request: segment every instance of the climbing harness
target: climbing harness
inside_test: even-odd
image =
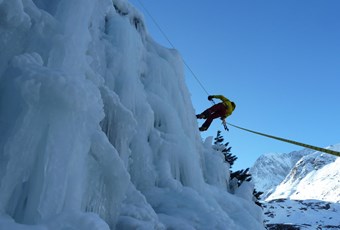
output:
[[[240,127],[232,124],[228,123],[229,125],[242,130],[249,132],[267,137],[281,141],[304,147],[318,151],[323,152],[336,156],[340,156],[340,152],[335,151],[328,149],[318,147],[291,140],[283,138],[270,135],[258,132]]]

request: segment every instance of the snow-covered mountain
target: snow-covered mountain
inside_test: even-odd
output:
[[[253,185],[246,182],[232,194],[229,188],[229,165],[225,162],[222,154],[212,149],[212,137],[202,143],[189,93],[185,84],[181,57],[176,50],[161,47],[149,36],[142,15],[125,0],[0,0],[0,205],[0,229],[23,230],[64,230],[77,229],[88,230],[123,229],[264,229],[261,209],[252,200]]]
[[[269,200],[285,198],[298,200],[311,199],[315,199],[332,202],[340,202],[340,186],[339,182],[340,174],[340,158],[325,153],[315,152],[301,158],[295,165],[285,179],[278,185],[270,196],[265,199]],[[340,148],[340,144],[331,147],[331,149],[338,151]]]
[[[299,152],[294,152],[287,154],[279,154],[273,157],[272,154],[267,154],[259,158],[252,169],[254,181],[260,181],[256,186],[257,190],[264,191],[264,200],[265,222],[270,225],[270,229],[284,229],[284,227],[292,229],[336,229],[340,227],[340,219],[336,217],[340,216],[340,179],[340,158],[325,153],[317,152],[305,149]],[[340,144],[327,147],[336,151],[340,151]],[[275,167],[269,167],[269,171],[265,166],[268,162]]]
[[[333,202],[339,202],[340,188],[338,185],[338,179],[340,175],[340,159],[332,155],[308,149],[305,149],[300,151],[296,151],[286,154],[265,154],[258,158],[250,171],[257,190],[264,192],[263,199],[269,200],[285,198],[298,199],[318,199]],[[338,152],[340,148],[340,144],[327,147]]]
[[[301,151],[296,151],[289,153],[270,153],[261,155],[255,162],[253,166],[250,169],[250,174],[252,175],[252,179],[255,184],[256,190],[264,192],[261,198],[265,198],[271,194],[277,185],[279,185],[286,177],[297,162],[304,156],[315,151],[309,149],[305,149]]]

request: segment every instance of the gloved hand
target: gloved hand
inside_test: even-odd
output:
[[[213,96],[209,95],[208,98],[208,99],[210,102],[213,98]]]
[[[223,126],[224,126],[225,130],[229,131],[228,126],[227,128],[227,124],[225,118],[221,118]]]

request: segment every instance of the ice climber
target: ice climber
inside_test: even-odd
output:
[[[207,119],[199,129],[201,131],[206,131],[212,123],[213,119],[220,118],[225,128],[225,129],[229,131],[226,124],[226,117],[230,116],[234,110],[236,106],[236,104],[228,99],[222,95],[209,95],[207,99],[211,101],[214,98],[221,99],[219,100],[223,101],[210,107],[200,114],[199,114],[195,116],[199,119]]]

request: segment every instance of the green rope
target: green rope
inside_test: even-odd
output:
[[[260,135],[274,139],[285,142],[300,146],[304,147],[318,151],[330,154],[336,156],[340,156],[340,152],[335,151],[328,149],[318,147],[311,145],[306,144],[291,140],[266,134],[243,128],[229,123],[228,124],[236,128],[246,131],[256,134]]]
[[[335,151],[318,147],[290,140],[265,134],[247,129],[228,123],[230,125],[237,128],[253,133],[260,135],[278,140],[285,142],[312,149],[318,151],[323,152],[337,156],[340,156],[340,152]],[[154,18],[141,1],[142,0],[137,0],[146,13],[147,13],[158,29],[174,50],[176,48],[175,47],[169,38],[162,29],[160,25],[158,24],[156,19]],[[192,75],[196,80],[203,90],[207,95],[210,95],[204,86],[190,67],[183,58],[183,62]],[[212,104],[216,104],[215,103],[212,99]]]
[[[137,0],[140,5],[144,10],[146,13],[151,19],[155,25],[162,35],[168,42],[170,46],[174,49],[176,49],[174,45],[161,27],[157,21],[152,15],[141,1],[142,0]],[[191,74],[195,79],[203,90],[207,95],[211,95],[209,93],[204,86],[192,69],[189,65],[185,60],[183,57],[182,60],[184,64],[187,68]]]

